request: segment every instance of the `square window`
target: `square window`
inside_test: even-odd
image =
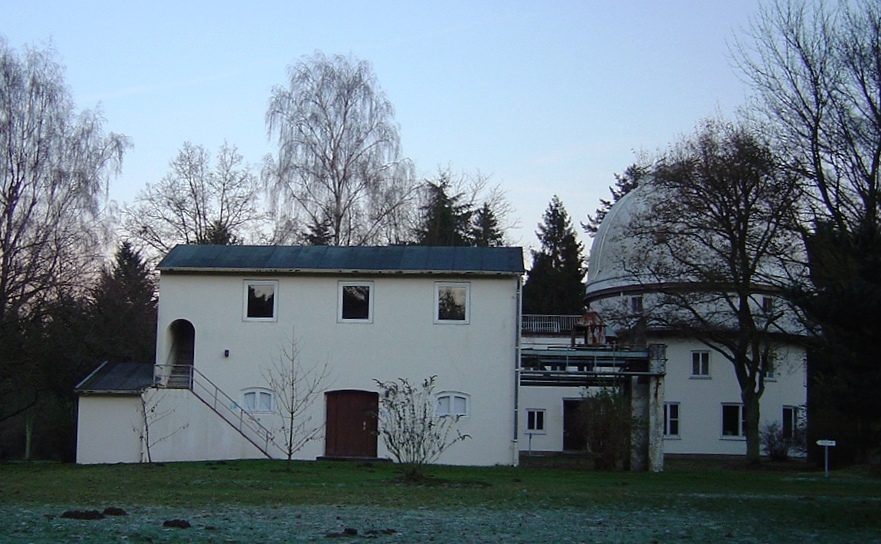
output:
[[[527,430],[534,432],[545,432],[545,427],[544,421],[545,419],[545,410],[535,409],[527,410]]]
[[[345,322],[359,322],[368,323],[372,322],[373,316],[372,310],[373,306],[373,282],[341,282],[339,285],[339,308],[338,321]]]
[[[435,286],[435,322],[440,323],[452,323],[467,324],[469,320],[469,310],[470,284],[466,283],[437,283]]]
[[[744,437],[744,414],[742,405],[738,404],[722,404],[722,437]]]
[[[680,415],[680,407],[679,403],[664,403],[664,435],[670,437],[678,437],[680,433],[679,431]]]
[[[261,321],[276,321],[277,299],[276,295],[278,286],[277,281],[246,281],[244,288],[245,301],[244,316],[244,320]]]
[[[691,351],[692,363],[692,377],[709,377],[709,351]]]

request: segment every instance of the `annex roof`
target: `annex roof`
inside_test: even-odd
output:
[[[83,394],[95,393],[112,394],[138,394],[153,384],[153,376],[154,368],[153,364],[128,362],[111,362],[105,361],[75,387],[75,392]]]
[[[226,245],[177,245],[161,260],[157,267],[161,272],[242,272],[309,273],[359,273],[390,274],[394,273],[423,274],[437,273],[495,275],[520,275],[524,273],[522,248],[516,247],[359,246],[248,246]]]

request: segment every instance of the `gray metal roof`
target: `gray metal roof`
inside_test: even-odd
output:
[[[153,384],[153,375],[154,365],[146,363],[120,362],[109,362],[105,361],[74,388],[77,393],[137,394]]]
[[[301,273],[407,273],[411,274],[430,273],[519,275],[524,273],[522,249],[518,247],[459,247],[391,246],[374,247],[362,246],[341,247],[337,246],[248,246],[226,245],[177,245],[161,260],[157,268],[164,272],[251,272],[256,271]]]

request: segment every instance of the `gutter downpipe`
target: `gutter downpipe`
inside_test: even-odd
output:
[[[516,289],[516,298],[515,302],[516,308],[515,340],[514,383],[514,402],[512,452],[512,462],[513,466],[519,466],[519,447],[518,440],[519,420],[518,416],[519,412],[519,393],[520,371],[521,347],[522,300],[522,276],[518,276],[516,280],[517,284]]]

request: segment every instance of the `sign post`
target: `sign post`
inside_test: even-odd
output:
[[[836,440],[819,440],[815,443],[819,446],[824,447],[825,455],[824,454],[825,477],[828,478],[829,474],[829,448],[836,446]]]

